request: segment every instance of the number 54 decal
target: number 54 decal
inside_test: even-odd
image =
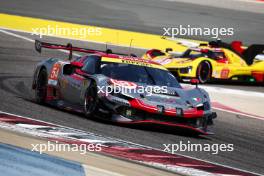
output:
[[[55,63],[52,68],[51,71],[51,72],[48,79],[48,84],[52,85],[57,86],[58,82],[58,78],[59,72],[61,68],[61,65],[59,63]]]

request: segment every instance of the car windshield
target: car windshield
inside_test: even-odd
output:
[[[103,62],[101,65],[101,73],[106,76],[115,79],[134,82],[139,83],[144,83],[149,85],[153,85],[164,86],[181,88],[181,87],[177,80],[169,71],[156,68],[141,66],[136,65],[119,63]]]
[[[202,57],[205,55],[201,52],[199,51],[190,51],[189,56],[187,57],[194,58]]]
[[[205,56],[205,54],[199,51],[194,50],[190,49],[189,49],[185,51],[182,56],[179,57],[183,58],[187,58],[194,59],[196,58]],[[177,57],[176,55],[175,57]]]

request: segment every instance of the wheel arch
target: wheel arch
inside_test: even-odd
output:
[[[208,62],[210,65],[213,71],[213,67],[214,63],[213,64],[214,61],[210,59],[200,59],[197,63],[195,68],[197,72],[197,70],[199,65],[203,62]]]
[[[35,70],[33,77],[32,85],[32,89],[35,89],[36,88],[36,84],[39,74],[41,70],[46,69],[46,71],[48,71],[46,66],[44,65],[40,65],[42,66],[38,66]]]
[[[82,89],[81,95],[80,98],[80,102],[83,102],[85,98],[85,94],[87,90],[92,84],[92,83],[96,83],[94,84],[98,85],[98,79],[97,81],[96,77],[91,76],[91,77],[86,79],[85,81],[86,81],[89,83],[87,84],[84,82]]]

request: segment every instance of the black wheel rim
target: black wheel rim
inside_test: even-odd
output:
[[[95,112],[97,105],[97,98],[96,93],[97,93],[94,87],[93,87],[89,89],[86,94],[85,98],[85,102],[84,106],[85,108],[85,112],[88,116],[89,115]]]
[[[210,78],[211,70],[210,64],[207,62],[202,62],[199,67],[198,73],[198,77],[200,82],[203,83],[207,82]]]

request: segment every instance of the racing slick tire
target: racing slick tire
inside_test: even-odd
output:
[[[45,68],[42,68],[39,73],[36,81],[35,96],[35,101],[40,104],[44,104],[46,102],[47,92],[47,88],[48,76],[47,72]]]
[[[209,82],[211,80],[212,72],[212,67],[210,63],[211,62],[205,61],[203,61],[198,65],[196,74],[197,78],[200,81],[198,82],[203,84]]]
[[[97,87],[95,82],[92,82],[90,86],[87,89],[85,93],[84,102],[84,115],[88,118],[90,118],[94,116],[98,110],[99,99],[98,98],[97,91]]]

